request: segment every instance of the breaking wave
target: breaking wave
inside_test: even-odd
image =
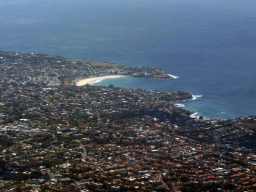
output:
[[[178,79],[179,77],[178,76],[174,76],[174,75],[169,74],[167,75],[174,79]]]
[[[196,100],[198,98],[202,97],[202,95],[192,95],[192,100]]]
[[[183,104],[173,104],[177,107],[185,107],[185,105]]]
[[[104,78],[102,79],[100,79],[93,82],[90,84],[92,85],[96,83],[98,83],[104,80]]]
[[[197,116],[198,112],[196,112],[190,115],[191,118],[199,119],[199,116]]]

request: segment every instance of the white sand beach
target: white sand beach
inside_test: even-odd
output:
[[[108,75],[110,76],[106,76],[94,77],[81,80],[76,83],[77,86],[82,86],[87,84],[91,85],[93,82],[105,79],[118,78],[125,77],[127,76],[121,75]]]

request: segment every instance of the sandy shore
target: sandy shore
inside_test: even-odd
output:
[[[105,79],[118,78],[123,77],[127,77],[123,75],[108,75],[110,76],[106,76],[94,77],[90,78],[81,80],[76,83],[77,86],[82,86],[87,84],[91,85],[93,82]]]

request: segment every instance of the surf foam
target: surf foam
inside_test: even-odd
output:
[[[185,107],[185,105],[183,104],[173,104],[177,107]]]
[[[198,112],[196,112],[190,115],[191,118],[199,119],[199,116],[197,116]]]
[[[202,97],[202,95],[192,95],[192,100],[196,100],[198,98]]]
[[[93,82],[90,84],[92,85],[96,83],[98,83],[104,80],[105,78],[101,79],[100,79]]]
[[[174,75],[169,74],[167,75],[174,79],[178,79],[179,77],[178,76],[174,76]]]

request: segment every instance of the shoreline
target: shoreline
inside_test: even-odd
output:
[[[128,76],[120,75],[106,75],[108,76],[93,77],[88,78],[86,79],[80,80],[76,82],[76,86],[81,86],[85,85],[89,84],[87,85],[91,85],[96,81],[97,81],[105,79],[119,78],[123,77],[127,77]]]

